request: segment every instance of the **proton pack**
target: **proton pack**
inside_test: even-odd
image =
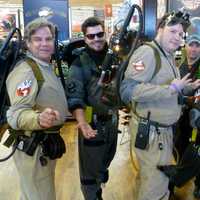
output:
[[[6,111],[7,111],[10,104],[8,96],[6,90],[6,80],[8,75],[12,70],[17,63],[21,60],[23,60],[27,62],[31,68],[37,81],[38,85],[38,89],[39,91],[44,81],[44,79],[37,64],[34,60],[31,59],[26,57],[25,54],[24,41],[23,43],[21,33],[18,28],[14,28],[9,34],[3,43],[0,49],[0,97],[1,101],[0,108],[0,141],[5,131],[10,128],[7,123],[6,116]],[[19,138],[20,134],[13,134],[11,133],[4,143],[4,145],[8,147],[13,144],[13,148],[12,151],[7,157],[0,159],[0,163],[10,158],[14,153],[17,147],[19,142]],[[58,34],[56,30],[55,37],[55,47],[56,51],[54,55],[53,54],[53,59],[56,61],[59,73],[60,78],[64,89],[64,79],[61,67],[60,57],[58,53],[58,43],[57,36]],[[17,138],[15,138],[15,135],[17,135]],[[11,132],[13,131],[8,131]],[[34,143],[35,145],[35,140]]]
[[[9,105],[10,105],[7,93],[6,92],[6,80],[9,73],[11,71],[21,55],[22,56],[23,55],[21,51],[22,39],[20,30],[18,28],[14,28],[9,34],[2,45],[0,49],[0,97],[1,101],[0,108],[0,139],[7,128],[6,123],[6,111]]]
[[[124,22],[122,27],[120,27],[116,24],[114,33],[111,35],[108,46],[108,50],[102,65],[101,68],[102,70],[100,78],[98,82],[99,87],[102,87],[102,94],[101,101],[105,104],[114,108],[120,108],[125,106],[121,100],[119,92],[120,84],[124,76],[124,73],[128,65],[131,56],[137,47],[143,43],[143,40],[149,40],[150,36],[145,35],[147,32],[143,26],[143,17],[141,8],[138,5],[134,4],[130,9],[128,14]],[[67,61],[69,65],[79,56],[84,48],[85,44],[83,38],[78,40],[68,42],[70,43],[64,48],[63,56],[63,60]],[[133,16],[137,10],[138,15],[137,30],[130,30],[129,28],[131,20]],[[156,57],[157,53],[153,48],[155,56]],[[158,61],[158,66],[160,66],[160,61]],[[160,70],[155,69],[156,73]],[[151,26],[149,29],[153,28]],[[146,31],[144,34],[144,30]]]

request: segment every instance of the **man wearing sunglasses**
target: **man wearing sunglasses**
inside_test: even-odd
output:
[[[80,54],[78,58],[72,63],[69,78],[67,84],[69,108],[78,122],[79,136],[79,163],[81,187],[85,200],[102,200],[102,184],[108,182],[108,168],[116,152],[118,123],[117,110],[115,110],[111,107],[104,105],[101,100],[102,92],[102,88],[97,84],[100,78],[101,72],[101,66],[104,60],[108,48],[105,37],[104,26],[102,22],[98,18],[92,17],[86,19],[82,25],[82,31],[84,35],[85,49]]]
[[[125,73],[125,77],[120,87],[121,99],[128,104],[135,105],[132,109],[134,113],[131,119],[130,128],[132,136],[131,145],[138,159],[140,167],[140,179],[139,192],[137,200],[168,200],[169,196],[168,186],[169,180],[167,176],[158,169],[158,165],[166,165],[171,163],[173,157],[172,153],[173,145],[173,126],[179,118],[181,113],[181,105],[178,104],[178,96],[185,88],[192,89],[191,86],[195,87],[199,86],[199,82],[193,84],[188,74],[181,79],[178,68],[175,67],[174,52],[181,44],[184,34],[190,23],[189,20],[189,16],[179,12],[171,12],[162,17],[160,23],[159,22],[155,40],[150,43],[157,51],[160,58],[160,63],[158,67],[156,63],[159,56],[155,56],[155,52],[152,48],[145,44],[139,47],[133,54],[130,59],[127,69]]]

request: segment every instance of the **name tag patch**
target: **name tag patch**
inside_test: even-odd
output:
[[[32,81],[30,80],[25,80],[25,81],[21,83],[17,86],[16,95],[19,96],[24,96],[22,97],[27,96],[28,96],[31,90]]]
[[[141,61],[135,63],[133,62],[132,64],[136,71],[144,71],[145,67],[144,63]]]

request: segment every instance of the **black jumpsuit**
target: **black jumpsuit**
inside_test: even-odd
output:
[[[78,108],[84,108],[88,106],[92,107],[92,119],[91,123],[92,128],[97,130],[97,137],[90,139],[85,139],[82,134],[79,130],[79,164],[80,176],[81,188],[84,196],[86,200],[90,200],[101,199],[101,195],[102,191],[101,187],[101,183],[106,183],[108,179],[108,168],[115,154],[117,145],[118,119],[118,111],[111,107],[104,105],[101,101],[102,89],[97,83],[99,79],[100,75],[100,71],[98,66],[101,65],[106,53],[106,48],[103,52],[95,53],[90,49],[86,47],[86,48],[76,60],[71,65],[69,78],[67,82],[68,95],[68,99],[69,109],[72,111]]]

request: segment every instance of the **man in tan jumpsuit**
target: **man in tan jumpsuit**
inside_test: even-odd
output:
[[[189,24],[188,16],[183,15],[183,13],[169,13],[164,16],[159,23],[156,38],[151,44],[158,50],[161,61],[161,65],[157,73],[154,74],[156,67],[156,61],[153,49],[150,46],[144,45],[138,48],[131,57],[128,67],[125,73],[125,78],[122,83],[120,89],[122,99],[126,104],[131,103],[132,105],[133,115],[131,123],[132,147],[136,154],[140,167],[140,186],[138,196],[138,200],[166,200],[169,198],[168,183],[168,178],[162,172],[157,169],[157,165],[166,165],[172,161],[173,131],[173,124],[175,124],[180,117],[181,107],[178,103],[178,95],[187,85],[197,86],[191,83],[191,79],[188,78],[189,74],[180,80],[179,72],[175,65],[173,52],[180,46],[183,36],[185,30]],[[149,116],[149,120],[147,121],[148,116]]]
[[[42,150],[42,145],[38,144],[37,149],[33,152],[33,156],[27,155],[24,149],[26,141],[34,136],[32,133],[40,134],[39,133],[45,134],[48,139],[50,135],[53,137],[57,136],[63,145],[64,143],[59,134],[59,129],[63,124],[68,113],[67,103],[64,91],[61,83],[58,77],[55,75],[53,66],[50,62],[51,56],[54,52],[55,26],[49,22],[43,19],[36,19],[28,24],[25,29],[25,40],[28,50],[25,56],[35,62],[39,69],[43,77],[44,81],[40,89],[37,80],[30,65],[24,60],[17,63],[13,71],[9,75],[6,83],[11,105],[7,113],[7,120],[12,130],[23,132],[27,139],[24,143],[21,141],[14,155],[14,161],[20,177],[21,195],[20,200],[56,200],[54,180],[56,159],[45,155],[41,156],[44,150]],[[65,147],[63,151],[61,154],[65,152]]]

